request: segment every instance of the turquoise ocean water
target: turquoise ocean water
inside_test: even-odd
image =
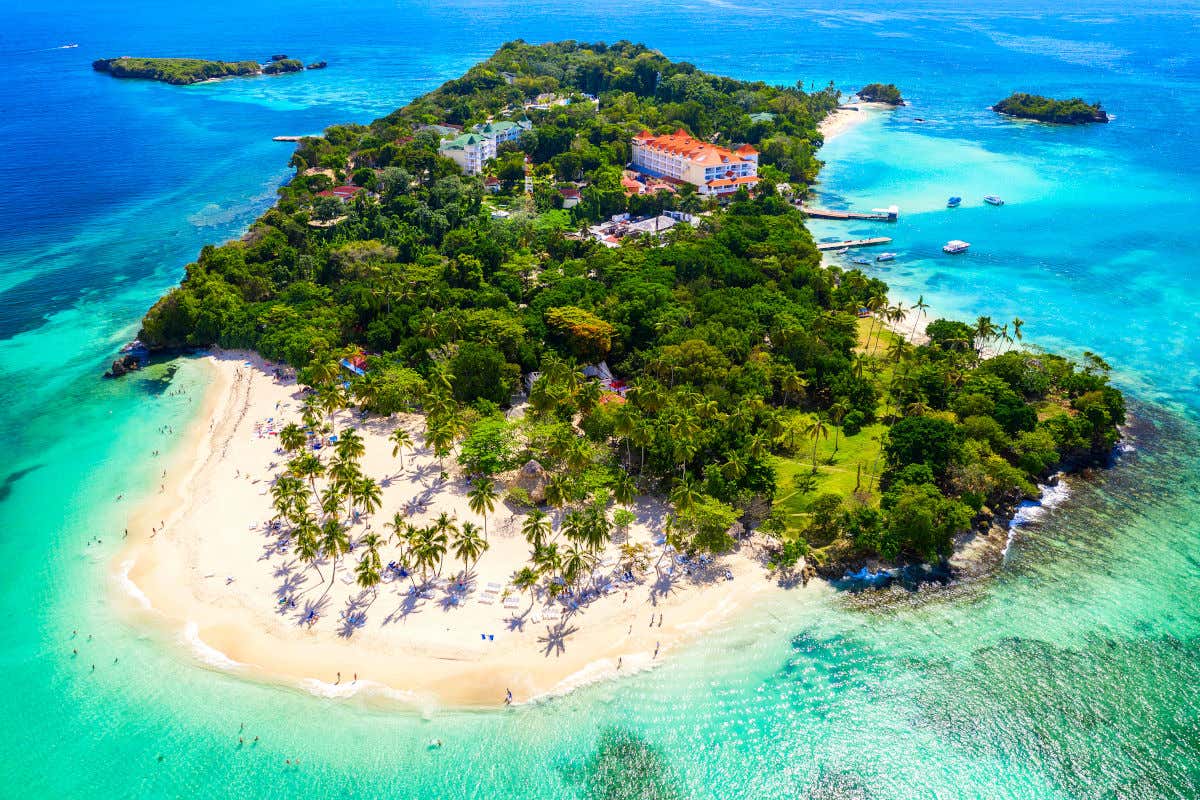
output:
[[[1200,262],[1193,239],[1200,188],[1199,133],[1190,113],[1200,102],[1196,4],[1089,3],[1086,10],[1000,0],[969,12],[952,3],[666,2],[653,13],[621,3],[286,3],[270,0],[182,9],[140,0],[106,8],[61,0],[39,5],[0,3],[0,370],[3,461],[0,465],[0,666],[9,689],[0,694],[0,796],[9,797],[601,797],[618,784],[632,797],[1007,798],[1188,798],[1200,796],[1200,427]],[[381,115],[513,39],[637,39],[717,73],[789,83],[896,81],[913,105],[872,119],[826,148],[822,202],[861,209],[897,202],[896,261],[880,273],[907,302],[922,293],[938,312],[1026,319],[1026,339],[1059,350],[1093,349],[1112,361],[1137,404],[1132,448],[1110,474],[1073,484],[1069,499],[1018,533],[997,576],[939,593],[856,598],[811,590],[754,610],[648,673],[503,713],[404,709],[376,699],[331,700],[231,676],[206,665],[173,635],[129,626],[113,606],[113,563],[126,513],[156,482],[174,436],[195,413],[203,383],[195,363],[170,364],[120,383],[96,380],[112,353],[203,244],[239,235],[287,177],[288,147],[269,139]],[[277,51],[331,62],[325,72],[184,88],[114,80],[90,72],[92,58],[125,54],[261,57]],[[985,107],[1015,89],[1100,98],[1117,118],[1108,126],[1056,130],[996,119]],[[814,224],[818,236],[882,232],[885,225]],[[939,249],[951,237],[973,242],[970,255],[950,260]],[[979,203],[990,192],[1009,201],[999,210]],[[237,748],[242,723],[257,746]],[[946,211],[947,195],[963,195],[963,208]]]

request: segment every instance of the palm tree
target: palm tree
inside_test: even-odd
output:
[[[672,490],[669,498],[679,512],[686,512],[694,508],[701,495],[694,484],[686,479],[678,482]]]
[[[914,322],[912,330],[910,334],[910,340],[915,336],[916,330],[921,316],[924,315],[925,311],[929,306],[923,301],[923,295],[920,295],[912,310],[917,311],[914,315]]]
[[[906,414],[910,416],[921,416],[929,412],[931,409],[924,400],[919,398],[906,407]]]
[[[307,440],[307,436],[302,428],[295,423],[289,423],[283,427],[280,431],[279,437],[280,443],[285,452],[290,453],[294,453],[303,449]]]
[[[465,572],[478,561],[481,556],[488,548],[488,543],[479,534],[479,530],[472,522],[465,522],[452,544],[452,550],[456,558],[463,562]]]
[[[382,387],[382,379],[378,372],[371,372],[352,383],[352,392],[355,400],[361,409],[368,409],[375,404],[379,397]]]
[[[535,551],[540,550],[546,543],[552,532],[551,524],[547,515],[539,509],[534,509],[526,515],[522,527],[522,533],[531,547]]]
[[[581,384],[576,395],[576,402],[581,413],[588,414],[599,404],[602,394],[602,390],[598,381],[594,380],[588,380]]]
[[[729,454],[727,461],[720,468],[722,475],[727,479],[735,481],[739,481],[747,474],[747,466],[745,456],[740,452],[734,451]]]
[[[566,444],[566,460],[568,468],[573,472],[582,473],[592,461],[592,453],[585,439],[577,437],[571,437]]]
[[[345,389],[340,383],[334,382],[320,388],[317,393],[316,403],[329,421],[332,431],[335,427],[335,418],[336,412],[345,408],[347,404],[347,399]]]
[[[327,484],[320,496],[320,506],[322,513],[326,518],[335,519],[338,517],[341,507],[341,503],[346,499],[344,494],[338,484],[332,482]]]
[[[814,419],[807,427],[805,431],[806,435],[813,440],[812,471],[815,475],[817,471],[817,448],[820,438],[828,439],[828,427],[822,418],[818,414]]]
[[[572,510],[564,516],[560,526],[560,534],[572,543],[580,543],[586,536],[585,521],[582,513],[576,510]]]
[[[984,348],[987,342],[996,336],[997,328],[989,316],[979,316],[976,321],[973,331],[977,353],[981,357]]]
[[[320,527],[320,544],[322,552],[332,561],[330,586],[325,591],[326,595],[334,583],[338,562],[349,550],[350,545],[348,533],[336,518],[328,518]]]
[[[292,512],[296,509],[301,496],[301,492],[306,490],[303,481],[294,476],[285,474],[278,477],[271,489],[274,507],[279,518],[291,518]]]
[[[357,565],[356,570],[357,583],[362,589],[373,588],[381,581],[381,560],[379,554],[380,539],[375,533],[369,533],[362,538],[361,542],[366,548],[364,553]]]
[[[392,530],[392,538],[397,544],[403,548],[407,545],[409,533],[411,527],[405,520],[402,512],[395,512],[391,520],[384,525]]]
[[[313,565],[318,573],[319,579],[323,584],[323,577],[318,566],[315,562],[322,552],[319,537],[320,530],[311,515],[305,514],[296,524],[294,530],[296,542],[296,555],[301,562],[307,565]]]
[[[637,424],[637,418],[630,403],[621,403],[617,408],[613,416],[614,432],[617,436],[623,439],[626,447],[626,461],[631,462],[630,438]]]
[[[770,443],[768,437],[763,434],[756,434],[750,438],[749,445],[749,451],[752,458],[757,459],[762,459],[770,452]]]
[[[411,434],[405,429],[401,427],[397,427],[389,436],[389,440],[393,443],[392,457],[399,457],[401,470],[404,470],[404,464],[403,455],[405,448],[413,448],[413,440]]]
[[[519,592],[528,592],[531,600],[531,610],[536,598],[536,588],[539,581],[538,572],[526,565],[513,574],[512,584]]]
[[[365,452],[365,445],[360,434],[352,428],[347,428],[340,435],[335,445],[335,451],[339,458],[348,461],[355,461],[363,456]]]
[[[440,573],[442,564],[448,545],[448,538],[444,528],[437,523],[429,527],[417,529],[414,539],[414,555],[417,563],[422,573],[422,583],[426,581],[429,568],[434,568],[436,573]]]
[[[382,499],[382,492],[377,482],[369,477],[363,477],[356,482],[352,495],[357,506],[362,509],[363,514],[368,515],[372,514],[379,509]]]
[[[637,494],[637,489],[636,484],[632,476],[627,472],[620,470],[617,475],[613,485],[613,496],[616,501],[627,508],[633,504]]]
[[[872,334],[877,332],[876,326],[879,325],[880,330],[882,327],[882,317],[881,312],[886,306],[886,296],[882,295],[874,295],[868,299],[865,305],[872,314],[867,340],[863,349],[865,353],[870,350]]]
[[[329,465],[327,470],[329,478],[340,485],[347,488],[364,475],[357,459],[337,454]]]
[[[557,544],[553,543],[549,543],[534,552],[532,562],[534,566],[540,574],[547,575],[553,577],[559,569],[560,561]]]
[[[840,433],[842,421],[851,409],[847,402],[843,399],[840,399],[829,408],[830,417],[835,426],[835,432],[834,453],[838,452],[838,438]]]
[[[449,423],[435,424],[432,419],[427,418],[426,440],[433,448],[435,456],[441,464],[449,454],[455,437],[453,429]]]
[[[585,549],[577,545],[570,545],[563,555],[561,566],[564,579],[568,585],[575,585],[581,575],[589,572],[595,560],[593,555]]]
[[[571,489],[571,484],[567,475],[559,473],[550,477],[545,488],[545,493],[546,501],[552,506],[559,509],[566,505],[569,500]]]
[[[645,459],[645,448],[647,444],[651,444],[654,439],[653,429],[649,423],[644,420],[635,427],[630,439],[633,444],[639,447],[640,451],[639,468],[639,472],[644,469]]]
[[[588,549],[593,552],[598,552],[604,549],[609,540],[611,531],[611,525],[604,506],[597,504],[590,508],[584,516],[581,540]]]
[[[789,394],[795,395],[798,403],[801,400],[808,385],[808,381],[793,369],[786,374],[782,382],[782,386],[784,393],[784,406],[788,405],[788,398]]]
[[[468,493],[469,506],[473,512],[482,515],[484,523],[484,534],[485,540],[487,535],[487,515],[494,511],[498,494],[495,487],[495,483],[490,479],[484,479],[477,480]]]
[[[340,365],[336,359],[322,359],[311,364],[306,368],[314,389],[333,383],[339,377],[341,370]]]
[[[1022,328],[1025,323],[1023,320],[1018,317],[1012,320],[1012,326],[1013,336],[1017,342],[1021,342],[1023,338]]]
[[[441,512],[434,522],[432,528],[444,536],[450,534],[458,534],[458,527],[447,512]]]
[[[324,474],[325,468],[319,457],[312,453],[308,453],[294,459],[288,463],[288,470],[298,478],[307,479],[313,494],[317,492],[315,480]]]

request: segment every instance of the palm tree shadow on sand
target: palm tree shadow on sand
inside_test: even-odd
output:
[[[367,621],[367,610],[375,599],[375,595],[367,590],[363,590],[357,595],[347,599],[346,606],[340,614],[340,623],[338,635],[343,638],[350,638],[355,631],[365,626]]]
[[[556,625],[548,627],[546,635],[539,637],[539,642],[542,646],[544,655],[548,657],[552,655],[560,656],[565,653],[567,639],[580,629],[576,626],[568,627],[566,622],[562,622]]]

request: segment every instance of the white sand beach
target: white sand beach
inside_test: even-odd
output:
[[[818,129],[822,134],[826,143],[870,119],[872,115],[880,111],[894,108],[883,103],[852,102],[844,104],[830,114],[818,125]]]
[[[352,582],[360,548],[343,559],[331,584],[331,563],[317,562],[325,583],[291,553],[287,535],[266,525],[274,514],[269,486],[285,460],[274,432],[299,417],[300,386],[276,380],[272,367],[253,354],[224,352],[203,359],[214,373],[203,410],[179,447],[162,492],[145,503],[130,521],[129,543],[114,565],[114,588],[132,615],[160,626],[211,664],[257,677],[281,680],[333,696],[382,686],[418,705],[499,706],[511,689],[514,702],[523,702],[586,682],[651,667],[681,643],[701,635],[765,592],[784,592],[765,574],[761,549],[753,539],[707,566],[678,564],[656,544],[666,512],[660,503],[640,497],[628,538],[651,547],[651,567],[630,584],[621,579],[617,544],[609,544],[597,573],[614,588],[573,608],[535,600],[508,587],[514,571],[526,564],[530,550],[520,531],[521,518],[501,503],[487,521],[490,545],[459,592],[449,584],[463,567],[448,556],[441,586],[418,596],[410,579],[397,577],[367,591]],[[466,483],[446,459],[449,480],[440,481],[441,467],[423,444],[421,419],[414,415],[359,421],[348,412],[339,415],[338,429],[352,424],[365,438],[364,472],[384,482],[382,509],[351,529],[352,540],[372,531],[385,536],[384,522],[405,507],[418,525],[445,511],[462,522],[484,523],[467,505]],[[403,470],[386,437],[396,423],[409,428],[418,449],[405,455]],[[381,552],[384,565],[398,552],[390,545]]]

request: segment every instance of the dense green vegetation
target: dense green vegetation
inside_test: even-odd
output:
[[[1079,98],[1064,100],[1057,100],[1042,96],[1024,93],[1016,93],[994,105],[992,110],[1005,115],[1051,123],[1067,124],[1108,123],[1108,116],[1099,103],[1089,104]]]
[[[712,76],[636,45],[512,44],[453,81],[369,126],[338,126],[300,143],[293,159],[298,175],[242,240],[204,249],[183,281],[148,312],[141,337],[151,345],[249,348],[298,368],[316,409],[353,402],[374,414],[422,411],[426,441],[440,459],[458,453],[459,464],[494,496],[493,477],[534,458],[550,473],[545,502],[566,510],[562,525],[571,541],[607,536],[609,499],[627,505],[637,488],[669,496],[674,511],[666,527],[680,550],[723,551],[743,527],[760,525],[779,539],[782,570],[804,555],[840,562],[865,555],[935,559],[947,553],[953,533],[1033,490],[1033,481],[1063,464],[1106,459],[1124,404],[1098,357],[1081,369],[1058,357],[1013,350],[1008,326],[937,321],[929,325],[930,345],[912,347],[857,310],[898,318],[882,281],[823,266],[800,213],[775,192],[775,179],[801,180],[816,174],[816,124],[838,101],[832,88],[815,94]],[[612,250],[575,233],[584,223],[619,211],[704,206],[694,194],[625,197],[618,182],[633,133],[682,127],[701,137],[756,144],[762,154],[764,179],[754,197],[744,192],[659,239],[629,240]],[[420,126],[436,123],[474,124],[504,112],[529,114],[535,129],[502,149],[491,168],[499,174],[528,155],[536,181],[533,197],[513,199],[516,214],[495,219],[480,177],[465,177],[437,152],[438,136]],[[604,359],[629,386],[624,398],[609,393],[581,369]],[[369,353],[367,374],[342,391],[337,359],[360,349]],[[600,100],[521,110],[538,94],[587,92]],[[553,188],[565,179],[584,183],[582,204],[564,212]],[[527,413],[515,420],[501,414],[523,382],[530,375]],[[367,188],[345,204],[319,192],[345,179]],[[873,457],[850,474],[834,465],[839,447]],[[528,492],[513,484],[505,497],[513,506],[532,505]],[[767,111],[775,118],[752,123],[748,115]],[[1009,350],[994,359],[980,357],[987,348]]]
[[[904,102],[898,89],[894,84],[871,83],[865,86],[856,93],[862,101],[883,103],[894,105],[903,105]]]
[[[256,75],[261,71],[261,65],[255,61],[226,62],[187,58],[123,58],[103,59],[93,62],[93,68],[120,78],[137,78],[155,80],[177,85],[191,84],[210,79],[237,76]]]
[[[267,75],[287,73],[301,71],[305,68],[301,61],[296,59],[285,58],[283,59],[273,60],[262,67],[262,73]]]
[[[93,69],[121,78],[134,78],[155,80],[175,85],[186,85],[212,79],[263,74],[270,75],[301,71],[305,68],[301,61],[284,57],[276,58],[264,65],[254,61],[227,62],[189,58],[135,58],[125,57],[110,59],[101,59],[93,62]],[[325,62],[319,62],[322,68]]]

